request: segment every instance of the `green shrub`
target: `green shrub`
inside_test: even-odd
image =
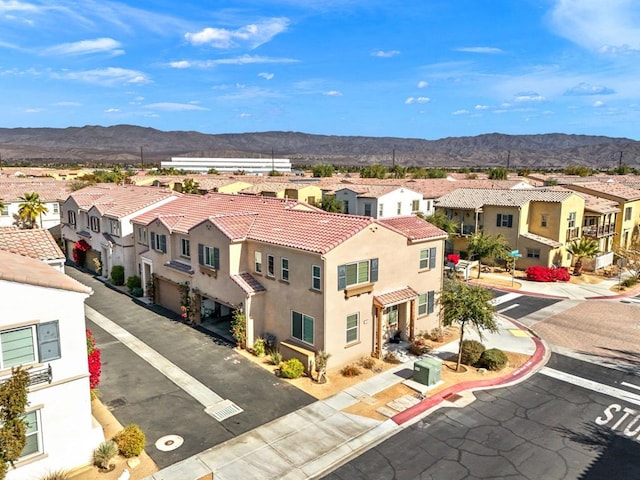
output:
[[[265,355],[265,343],[263,338],[259,337],[255,340],[253,347],[253,354],[257,356],[261,356]]]
[[[130,291],[131,295],[137,298],[142,297],[144,293],[143,289],[140,287],[136,287],[138,288],[135,288]]]
[[[273,365],[278,366],[282,363],[282,356],[278,349],[273,349],[270,353],[270,360]]]
[[[119,453],[119,448],[117,444],[112,440],[107,440],[100,443],[93,453],[93,461],[96,466],[102,469],[108,469],[113,459]]]
[[[627,287],[631,287],[637,284],[639,282],[638,281],[637,277],[633,276],[634,277],[629,277],[622,281],[621,284],[622,286]]]
[[[134,292],[132,291],[137,288],[141,288],[142,286],[140,277],[136,275],[130,277],[128,277],[126,283],[126,285],[130,292]]]
[[[462,348],[461,363],[468,365],[474,365],[480,360],[481,356],[486,349],[483,344],[475,340],[464,340],[462,343]]]
[[[346,377],[354,377],[359,375],[362,373],[360,369],[355,365],[347,365],[340,370],[341,375],[345,376]]]
[[[111,270],[111,279],[114,285],[119,286],[125,285],[124,284],[124,267],[119,265],[114,265]]]
[[[508,363],[508,359],[505,353],[501,350],[494,348],[483,351],[481,356],[478,362],[478,366],[489,370],[496,371],[503,369]]]
[[[297,358],[293,358],[281,363],[280,368],[280,376],[284,378],[294,379],[299,377],[303,374],[305,369],[303,364]]]
[[[146,439],[144,434],[136,424],[130,424],[114,436],[112,440],[117,444],[120,454],[127,458],[138,456],[144,449]]]

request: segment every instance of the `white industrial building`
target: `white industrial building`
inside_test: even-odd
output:
[[[207,173],[210,169],[214,169],[221,173],[226,172],[235,173],[233,172],[243,171],[247,174],[267,174],[272,171],[283,173],[291,173],[291,163],[290,159],[282,158],[213,158],[173,157],[168,161],[161,161],[161,168],[173,168],[177,170],[183,170]]]

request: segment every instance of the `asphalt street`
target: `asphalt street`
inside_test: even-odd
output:
[[[94,289],[93,295],[87,299],[86,304],[104,315],[133,335],[188,374],[225,399],[229,399],[241,408],[242,412],[219,422],[205,411],[202,405],[128,347],[93,322],[87,321],[88,328],[95,334],[102,361],[102,374],[99,389],[100,399],[111,411],[121,424],[137,423],[147,437],[145,450],[161,468],[170,465],[312,403],[315,399],[239,355],[228,345],[181,322],[178,316],[159,308],[151,309],[140,305],[129,297],[113,290],[91,276],[68,267],[66,273]],[[155,447],[155,442],[165,435],[179,435],[185,442],[176,450],[164,452]]]
[[[640,478],[640,391],[622,384],[639,385],[640,377],[619,371],[612,377],[610,369],[554,356],[549,369],[532,377],[525,382],[511,387],[476,392],[476,401],[463,408],[441,409],[341,467],[325,478],[331,480],[441,479],[445,480],[494,478],[509,479],[623,479]],[[550,376],[566,366],[573,374],[581,373],[586,386],[579,386],[564,379],[565,372],[559,371],[558,378]],[[607,384],[621,388],[597,387],[610,376]]]
[[[526,316],[541,309],[557,303],[561,301],[561,299],[550,298],[513,293],[492,289],[489,290],[499,302],[496,308],[497,312],[516,320]],[[501,301],[499,297],[508,297],[509,301]]]

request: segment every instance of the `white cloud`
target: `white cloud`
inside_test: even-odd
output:
[[[339,91],[335,90],[331,90],[323,93],[323,95],[330,96],[342,96],[342,93]]]
[[[40,9],[37,6],[29,3],[21,2],[17,0],[0,0],[0,13],[5,13],[23,11],[21,12],[30,11],[36,11]]]
[[[463,47],[453,49],[456,51],[472,53],[491,54],[501,54],[505,52],[502,49],[493,47],[483,47],[477,46],[479,47]]]
[[[242,113],[238,116],[241,118],[248,118],[252,116],[251,114],[247,113]]]
[[[486,110],[490,109],[490,106],[486,105],[479,104],[474,107],[476,111],[477,110]]]
[[[593,107],[598,108],[605,106],[605,103],[603,101],[597,100],[599,101],[595,101],[592,105]]]
[[[429,83],[426,81],[419,81],[417,85],[418,88],[425,88],[429,86]]]
[[[66,107],[71,107],[82,106],[82,104],[78,102],[68,101],[61,101],[53,104],[53,106]]]
[[[267,80],[269,80],[273,79],[275,75],[272,73],[265,72],[261,72],[257,75]]]
[[[409,97],[405,100],[404,104],[423,104],[428,103],[432,100],[428,97]]]
[[[460,109],[462,110],[457,110],[453,112],[452,111],[452,115],[467,115],[471,113],[469,111],[465,109]]]
[[[290,22],[288,18],[282,17],[278,17],[265,20],[261,22],[252,24],[233,30],[208,27],[198,32],[185,34],[185,38],[193,45],[197,46],[202,45],[208,45],[215,48],[224,49],[243,47],[253,49],[271,40],[272,38],[286,30]]]
[[[116,108],[111,108],[103,110],[105,111],[103,112],[107,113],[115,113],[120,112],[120,109]]]
[[[149,78],[142,72],[134,70],[111,67],[103,69],[98,69],[75,72],[67,72],[60,74],[52,74],[53,78],[74,80],[107,86],[111,86],[119,84],[145,84],[150,82]]]
[[[160,102],[161,103],[156,103],[145,105],[144,108],[153,110],[168,111],[193,111],[197,110],[201,111],[205,111],[209,110],[209,109],[190,103],[186,104],[182,103]]]
[[[396,50],[387,51],[379,50],[371,53],[371,56],[383,58],[390,58],[396,56],[400,54],[400,51]]]
[[[547,101],[545,97],[535,92],[520,92],[514,96],[514,102],[521,103],[538,103]]]
[[[599,85],[593,85],[586,83],[582,82],[577,85],[566,90],[564,95],[569,96],[597,95],[607,95],[615,93],[615,91],[609,88]]]
[[[178,61],[170,62],[169,65],[173,68],[182,69],[186,68],[190,68],[192,65],[192,63],[186,60],[180,60],[182,61]]]
[[[45,54],[60,55],[81,55],[99,53],[108,53],[114,56],[124,54],[124,50],[120,49],[121,43],[111,38],[98,38],[98,39],[78,41],[78,42],[60,44],[43,50]]]
[[[237,65],[260,64],[281,64],[296,63],[300,60],[285,58],[267,57],[261,56],[244,55],[237,57],[213,60],[193,61],[185,60],[170,62],[169,66],[173,68],[212,68],[221,65]]]
[[[28,108],[24,110],[26,114],[27,113],[39,113],[44,111],[44,109],[40,108]]]

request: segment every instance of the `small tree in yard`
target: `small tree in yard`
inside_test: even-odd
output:
[[[13,369],[11,377],[0,386],[0,479],[4,479],[8,470],[8,466],[13,464],[20,456],[26,444],[26,433],[27,425],[23,418],[28,401],[27,396],[27,389],[29,382],[29,376],[27,372],[18,367]]]
[[[632,276],[639,280],[640,280],[640,240],[638,237],[634,237],[628,248],[618,248],[614,249],[615,254],[619,259],[624,259],[626,268]]]
[[[599,253],[599,248],[596,240],[585,237],[581,237],[581,238],[572,242],[566,249],[575,259],[574,270],[574,275],[578,276],[582,274],[583,266],[582,259],[593,257]]]
[[[497,259],[504,258],[509,248],[505,238],[501,235],[485,235],[484,232],[476,232],[469,238],[468,245],[468,250],[478,258],[478,278],[480,278],[482,264],[481,262],[482,258],[488,258]]]
[[[246,319],[245,315],[242,310],[238,309],[233,311],[231,325],[231,329],[232,335],[236,341],[238,346],[242,348],[246,348]]]
[[[469,324],[477,330],[482,341],[482,331],[487,330],[491,332],[497,332],[497,324],[494,317],[495,308],[490,302],[492,296],[489,291],[481,287],[453,280],[447,280],[444,288],[440,297],[440,301],[444,315],[443,324],[448,327],[457,323],[460,327],[460,337],[456,371],[460,370],[465,329]]]

